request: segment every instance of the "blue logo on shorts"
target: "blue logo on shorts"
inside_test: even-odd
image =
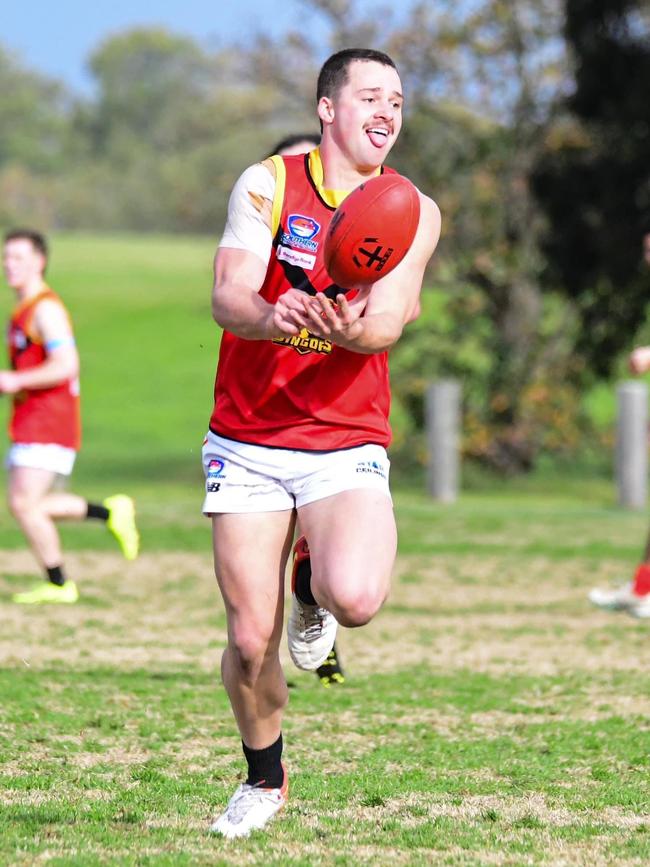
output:
[[[225,465],[224,462],[218,459],[211,459],[208,465],[208,469],[207,478],[223,478],[224,474],[223,470]]]

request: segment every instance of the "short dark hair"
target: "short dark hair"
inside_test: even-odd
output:
[[[49,253],[47,240],[43,234],[35,230],[23,228],[17,228],[9,231],[5,234],[4,239],[5,244],[13,240],[26,240],[30,241],[35,250],[42,254],[46,261],[48,257]]]
[[[321,140],[320,134],[312,132],[306,133],[299,133],[288,135],[276,143],[273,148],[267,155],[270,156],[277,154],[282,150],[292,147],[300,142],[305,141],[309,142],[315,147],[319,145]]]
[[[316,99],[318,103],[322,97],[335,98],[341,89],[348,82],[348,67],[355,61],[374,62],[397,69],[395,63],[386,53],[372,49],[350,48],[341,50],[328,58],[323,65],[318,76]]]

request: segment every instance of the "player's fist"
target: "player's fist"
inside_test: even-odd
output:
[[[20,387],[17,375],[14,371],[6,370],[0,370],[0,393],[13,394],[20,390]]]

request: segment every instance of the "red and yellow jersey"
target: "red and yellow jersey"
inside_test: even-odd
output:
[[[27,443],[52,443],[79,450],[81,437],[80,408],[78,379],[63,381],[55,386],[39,389],[24,389],[13,396],[13,406],[9,426],[10,439],[14,442]],[[15,309],[10,320],[8,334],[8,344],[11,367],[15,370],[23,370],[34,367],[44,362],[47,356],[46,348],[33,327],[34,312],[38,303],[45,299],[52,300],[64,307],[59,297],[46,286],[41,292],[19,304]]]
[[[390,440],[389,412],[390,398],[387,353],[363,354],[347,350],[304,330],[300,335],[269,340],[247,340],[223,331],[215,387],[215,403],[210,422],[211,431],[228,438],[256,444],[302,450],[333,450],[369,443],[387,446]],[[332,300],[341,292],[326,272],[323,259],[324,238],[337,205],[348,194],[325,191],[322,186],[323,172],[318,149],[306,155],[273,158],[276,170],[276,192],[273,204],[271,256],[260,295],[271,304],[292,287],[312,295],[322,291]]]

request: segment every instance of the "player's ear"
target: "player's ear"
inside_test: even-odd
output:
[[[334,118],[334,106],[333,101],[328,97],[324,96],[320,98],[318,105],[318,115],[321,121],[325,124],[331,124]]]

